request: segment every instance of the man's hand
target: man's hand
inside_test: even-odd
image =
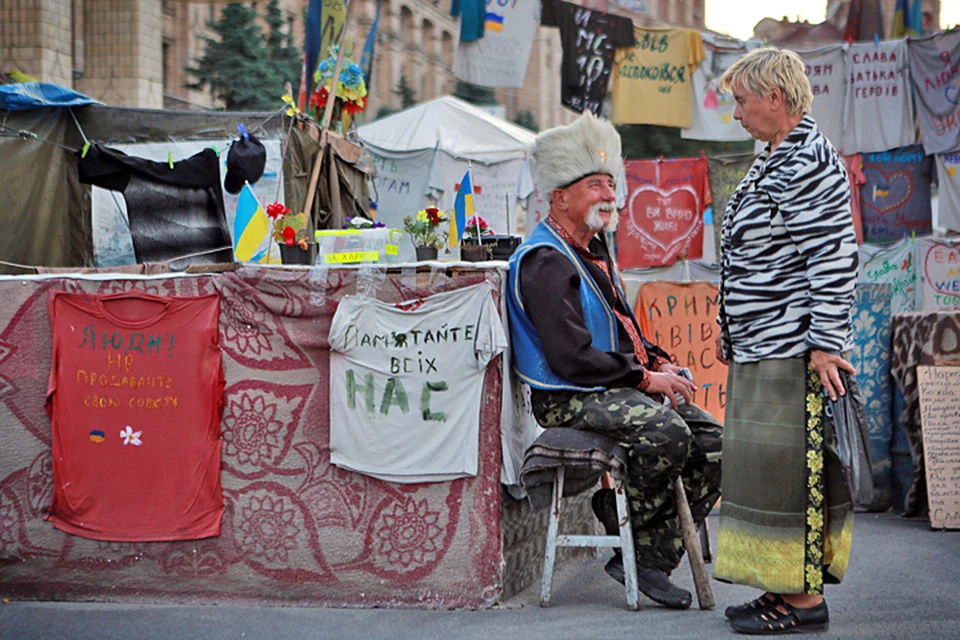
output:
[[[839,369],[845,370],[852,375],[857,374],[854,366],[839,356],[819,350],[812,350],[810,356],[810,365],[819,376],[824,388],[831,400],[836,401],[838,394],[843,397],[846,393],[839,375]]]
[[[722,339],[721,335],[718,334],[716,338],[715,347],[716,354],[716,359],[722,364],[727,365],[729,364],[727,360],[724,356],[723,350]]]
[[[690,405],[693,401],[693,394],[696,390],[696,385],[691,381],[674,373],[666,372],[656,372],[647,370],[645,375],[649,378],[649,383],[644,390],[647,393],[652,394],[657,393],[662,394],[668,398],[675,410],[678,408],[677,393],[681,394]]]

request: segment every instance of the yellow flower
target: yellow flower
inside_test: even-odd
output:
[[[823,460],[821,452],[811,451],[807,455],[807,468],[815,474],[818,474],[823,468]]]
[[[815,488],[811,488],[811,496],[814,503],[820,504],[823,500],[823,496],[821,492]]]
[[[808,524],[814,529],[818,529],[822,528],[823,524],[823,514],[817,510],[811,507],[807,509],[806,515]]]
[[[822,402],[822,397],[816,394],[807,394],[807,412],[812,416],[816,415],[817,416],[821,413],[823,405]]]
[[[806,564],[806,579],[812,588],[819,588],[822,584],[822,571],[819,567],[812,564]]]

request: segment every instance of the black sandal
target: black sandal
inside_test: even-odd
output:
[[[736,606],[728,606],[725,611],[725,616],[731,620],[748,618],[771,607],[785,603],[778,594],[772,594],[764,593],[759,597],[744,604]],[[772,598],[766,597],[771,594]]]
[[[797,608],[783,601],[776,606],[768,608],[747,618],[730,620],[732,628],[739,633],[754,635],[771,635],[791,633],[803,633],[824,632],[829,629],[829,614],[825,600],[818,605],[810,608]]]

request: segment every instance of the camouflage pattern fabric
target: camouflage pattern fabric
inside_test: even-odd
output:
[[[719,497],[722,425],[708,413],[693,405],[681,404],[678,411],[633,388],[616,388],[598,392],[585,392],[533,390],[531,398],[534,415],[543,428],[564,427],[594,431],[615,439],[627,450],[629,457],[626,482],[638,566],[670,572],[678,566],[683,553],[682,535],[672,490],[675,479],[681,475],[695,522],[699,527]],[[616,513],[612,492],[602,492],[599,507],[606,516],[600,519],[608,530],[616,531]]]

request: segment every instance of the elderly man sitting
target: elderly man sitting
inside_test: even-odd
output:
[[[534,148],[539,189],[550,196],[549,215],[511,257],[508,300],[515,369],[532,390],[533,412],[542,427],[571,427],[594,431],[614,438],[629,451],[627,494],[631,510],[640,591],[655,601],[670,608],[684,609],[691,605],[691,593],[672,584],[668,576],[679,564],[683,550],[678,514],[671,493],[677,476],[682,478],[696,523],[701,523],[719,497],[721,424],[690,402],[696,386],[679,372],[666,353],[646,340],[627,301],[603,233],[615,214],[615,184],[623,168],[619,135],[610,123],[586,113],[573,123],[540,133]],[[612,492],[603,489],[593,497],[594,510],[610,534],[618,531]],[[604,569],[615,579],[624,582],[622,559],[618,551]]]

